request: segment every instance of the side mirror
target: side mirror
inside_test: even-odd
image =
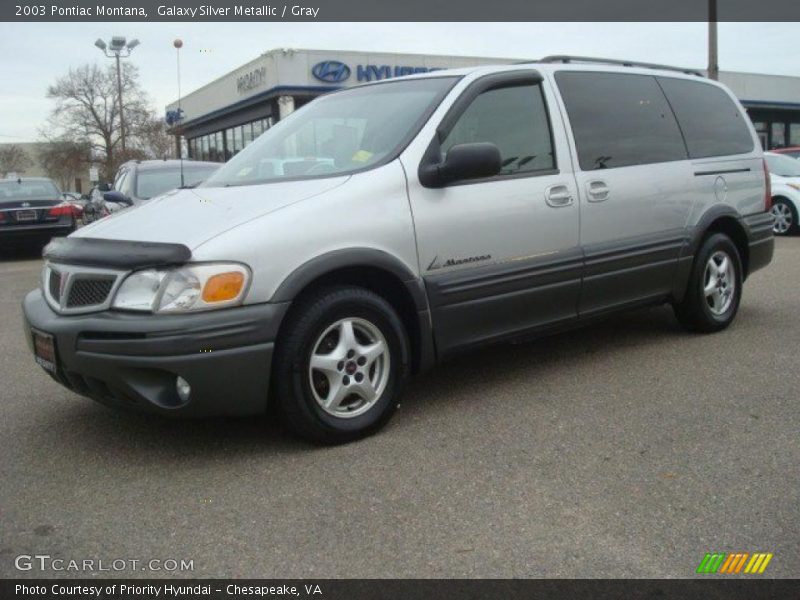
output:
[[[103,194],[103,198],[105,202],[109,202],[114,203],[127,205],[128,206],[132,206],[133,202],[130,198],[118,191],[112,190],[113,191],[108,191]]]
[[[454,181],[485,178],[496,175],[500,172],[502,160],[500,152],[496,145],[486,142],[458,144],[450,148],[443,162],[439,164],[424,166],[420,169],[420,179],[423,184],[429,187],[440,187]]]

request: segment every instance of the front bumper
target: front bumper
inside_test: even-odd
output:
[[[244,415],[265,412],[274,344],[280,323],[290,303],[271,304],[267,303],[185,315],[148,315],[110,311],[81,315],[64,316],[54,312],[46,302],[40,290],[34,290],[22,301],[28,344],[32,346],[31,327],[54,336],[58,366],[54,379],[72,391],[107,405],[177,416]],[[178,375],[190,383],[192,391],[187,402],[182,402],[174,387]]]

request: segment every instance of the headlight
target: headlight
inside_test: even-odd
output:
[[[171,313],[210,310],[240,304],[249,285],[250,271],[246,266],[235,263],[209,263],[184,266],[176,269],[164,270],[151,269],[134,272],[125,279],[117,291],[112,306],[119,309],[163,313]]]
[[[800,191],[800,184],[788,183],[787,184],[788,186],[796,190]]]

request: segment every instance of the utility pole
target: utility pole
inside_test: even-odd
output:
[[[719,75],[718,52],[717,19],[717,0],[708,0],[708,75],[709,79],[718,80]]]

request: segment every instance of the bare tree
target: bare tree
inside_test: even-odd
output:
[[[72,181],[87,171],[90,165],[91,150],[89,142],[75,142],[68,140],[54,140],[41,144],[39,154],[39,160],[42,167],[49,177],[57,181],[62,189],[69,189]]]
[[[27,167],[32,166],[32,161],[24,149],[20,146],[16,144],[11,144],[0,148],[0,173],[4,176],[9,173],[24,173]]]
[[[92,152],[104,165],[105,178],[112,177],[118,166],[126,160],[141,157],[141,152],[131,151],[125,157],[120,149],[121,143],[120,118],[115,67],[101,68],[96,65],[85,65],[71,70],[48,88],[47,97],[54,100],[56,105],[50,117],[48,129],[41,134],[47,139],[68,139],[88,144]],[[138,70],[131,63],[123,63],[122,80],[126,140],[135,138],[151,118],[147,96],[138,85]]]
[[[153,114],[148,120],[142,123],[135,142],[138,148],[144,153],[147,158],[158,159],[175,158],[175,141],[173,136],[168,133],[166,124],[164,120]]]

